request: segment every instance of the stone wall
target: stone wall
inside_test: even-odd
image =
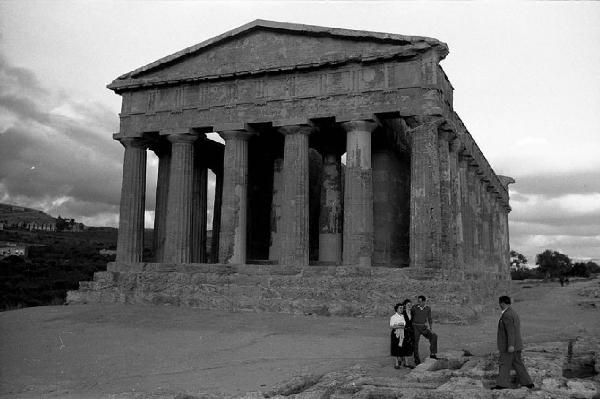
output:
[[[177,264],[155,263],[128,263],[116,262],[109,264],[108,271],[95,273],[93,282],[81,282],[79,291],[69,291],[67,299],[68,304],[89,303],[121,303],[189,306],[213,310],[314,314],[332,316],[380,316],[392,314],[394,304],[408,297],[415,301],[416,295],[426,295],[432,307],[436,322],[461,323],[471,320],[487,307],[496,305],[498,295],[509,292],[509,282],[487,278],[483,275],[467,281],[451,280],[432,270],[397,269],[382,267],[371,268],[324,266],[295,267],[271,265]]]

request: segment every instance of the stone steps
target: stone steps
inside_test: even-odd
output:
[[[476,310],[472,302],[486,300],[479,293],[494,287],[494,281],[460,281],[436,278],[431,270],[419,271],[378,267],[369,268],[329,266],[287,267],[276,265],[161,264],[155,263],[110,263],[107,272],[96,272],[92,282],[81,282],[79,290],[68,292],[67,303],[121,303],[189,306],[213,310],[266,312],[344,316],[380,316],[393,314],[393,304],[408,298],[414,299],[421,294],[428,296],[438,320],[449,322],[461,322],[474,318]],[[496,287],[503,282],[495,281]],[[488,299],[494,298],[495,292]]]

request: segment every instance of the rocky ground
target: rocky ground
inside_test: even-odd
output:
[[[223,314],[186,308],[110,305],[96,305],[33,308],[0,313],[0,397],[15,398],[217,399],[224,398],[364,399],[421,398],[600,398],[600,317],[597,306],[600,283],[598,279],[574,282],[562,288],[557,283],[525,282],[516,285],[514,306],[521,316],[525,343],[524,359],[537,388],[531,391],[526,388],[491,391],[497,371],[497,356],[494,349],[497,314],[483,315],[482,319],[472,325],[434,325],[440,339],[440,360],[429,359],[415,369],[393,370],[389,356],[387,318],[347,318],[309,317],[274,314]],[[421,351],[427,354],[427,345],[422,341]]]

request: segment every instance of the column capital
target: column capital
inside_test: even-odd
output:
[[[300,124],[298,125],[288,125],[279,127],[278,130],[281,134],[285,135],[304,134],[309,135],[313,132],[313,127],[309,125]]]
[[[453,137],[453,133],[447,130],[441,129],[439,129],[438,132],[438,138],[439,140],[443,140],[449,143],[451,142],[451,138]]]
[[[198,138],[198,136],[186,133],[184,134],[170,134],[166,137],[170,142],[174,144],[177,143],[191,143],[195,142]]]
[[[256,133],[243,129],[240,129],[236,130],[225,130],[218,132],[221,137],[225,140],[248,140]]]
[[[456,137],[454,137],[454,138],[450,140],[450,152],[457,153],[459,153],[463,147],[463,145],[461,141]]]
[[[140,148],[144,149],[148,148],[149,144],[150,143],[146,140],[142,138],[138,137],[123,137],[117,140],[126,148]]]
[[[340,124],[346,133],[354,131],[360,131],[372,133],[375,128],[377,127],[377,123],[371,120],[351,120],[353,121],[344,122]]]
[[[161,141],[154,141],[149,144],[149,149],[155,153],[159,158],[170,153],[171,149],[167,142]]]

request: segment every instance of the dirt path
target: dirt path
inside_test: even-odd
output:
[[[387,318],[356,319],[295,316],[278,314],[222,313],[189,308],[110,305],[87,305],[82,306],[40,307],[0,313],[0,396],[15,398],[100,398],[112,393],[129,392],[187,392],[191,394],[205,392],[239,393],[266,389],[278,382],[299,374],[327,372],[359,363],[368,368],[373,375],[392,376],[400,374],[390,366]],[[577,335],[600,335],[600,317],[597,310],[579,307],[577,292],[586,286],[597,285],[599,280],[590,280],[561,288],[558,283],[538,284],[516,290],[514,306],[521,315],[525,342],[540,342],[571,338]],[[494,351],[497,314],[490,314],[472,326],[435,325],[434,330],[440,335],[440,350],[467,349],[478,354]],[[426,340],[420,350],[428,354]]]

